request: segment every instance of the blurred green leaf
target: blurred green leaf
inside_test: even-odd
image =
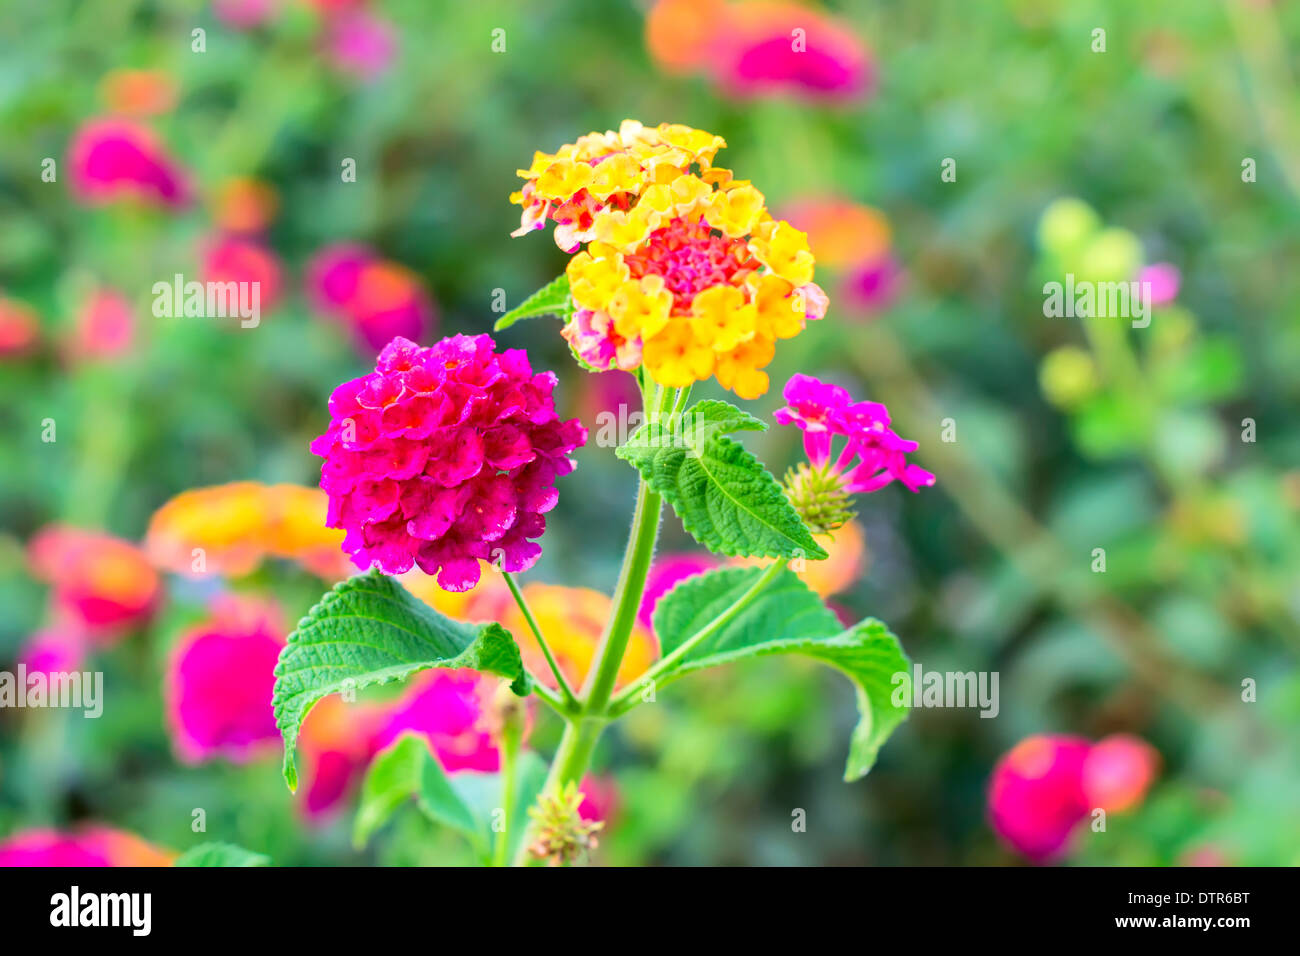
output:
[[[271,861],[268,856],[250,851],[235,845],[215,842],[198,845],[185,852],[174,861],[173,865],[179,867],[262,867],[269,866]]]

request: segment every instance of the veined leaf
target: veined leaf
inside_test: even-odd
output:
[[[268,856],[250,851],[235,845],[217,842],[201,844],[194,847],[182,854],[173,861],[173,866],[182,867],[260,867],[269,866],[271,861]]]
[[[785,569],[745,608],[701,643],[691,648],[677,665],[658,680],[661,685],[701,669],[773,654],[797,654],[814,658],[842,671],[855,684],[860,718],[851,739],[844,779],[857,780],[869,771],[882,744],[907,716],[907,706],[895,706],[892,697],[899,689],[894,677],[901,674],[902,700],[910,700],[910,663],[896,637],[879,620],[867,619],[843,631],[836,618],[792,571]],[[679,583],[660,600],[652,622],[666,655],[711,622],[746,592],[764,572],[763,568],[727,568],[692,576]]]
[[[297,777],[294,755],[298,733],[304,718],[317,701],[331,693],[402,679],[427,668],[471,668],[509,678],[514,692],[522,697],[531,691],[524,669],[519,649],[510,633],[498,623],[464,623],[448,618],[412,596],[394,579],[374,571],[338,583],[299,623],[279,657],[273,694],[274,717],[285,741],[284,776],[291,789],[296,789]]]
[[[570,295],[570,285],[567,273],[560,276],[525,299],[523,303],[501,316],[494,325],[494,332],[506,329],[520,320],[548,315],[555,315],[566,320],[575,309]]]
[[[723,401],[706,400],[664,421],[642,425],[615,453],[639,469],[646,482],[669,502],[689,533],[712,552],[728,555],[822,558],[827,556],[792,507],[778,482],[755,457],[725,433],[741,430],[765,430],[765,423]]]
[[[464,834],[484,861],[491,857],[495,818],[503,808],[503,780],[500,773],[463,772],[447,776],[424,738],[414,732],[407,732],[373,759],[363,784],[359,808],[354,823],[353,844],[360,848],[406,802],[412,799],[432,822]],[[515,791],[507,840],[508,859],[513,855],[527,827],[526,811],[541,791],[547,775],[547,764],[533,752],[522,752],[517,759]]]

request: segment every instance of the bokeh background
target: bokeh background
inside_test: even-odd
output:
[[[606,825],[596,860],[616,864],[999,864],[1020,862],[1285,865],[1300,863],[1300,423],[1300,216],[1300,5],[1279,0],[788,2],[309,0],[8,2],[0,28],[0,669],[74,664],[105,673],[105,714],[0,709],[0,853],[82,853],[121,863],[225,839],[289,864],[460,862],[464,851],[411,808],[360,852],[348,842],[363,722],[409,720],[473,773],[475,738],[472,689],[450,681],[368,696],[315,731],[316,795],[287,793],[262,705],[277,644],[340,570],[315,497],[318,462],[308,451],[334,384],[362,373],[387,337],[476,333],[562,270],[565,257],[546,236],[510,239],[519,211],[507,199],[532,155],[630,118],[691,124],[727,138],[718,162],[759,185],[775,210],[809,232],[831,313],[777,351],[771,393],[748,407],[768,417],[789,374],[804,370],[886,404],[939,483],[915,496],[893,486],[866,499],[817,585],[849,616],[881,616],[925,669],[1000,673],[1000,711],[916,710],[861,783],[839,781],[855,710],[851,686],[833,671],[776,659],[692,678],[636,711],[603,741],[588,796]],[[635,474],[593,439],[566,480],[531,582],[612,590]],[[553,319],[538,319],[497,336],[559,374],[561,409],[591,427],[632,393],[613,376],[588,376],[572,360]],[[1095,279],[1152,279],[1160,299],[1150,324],[1044,317],[1042,284],[1067,272]],[[174,276],[262,281],[262,322],[154,316],[152,285]],[[1120,793],[1103,833],[1085,821],[1073,740],[1122,740],[1110,780]],[[778,474],[797,459],[796,434],[777,428],[746,442]],[[1003,813],[1020,838],[1001,839],[990,822],[990,781],[1007,776]],[[660,552],[690,555],[693,543],[669,516]],[[538,713],[530,743],[546,753],[559,735],[554,719]],[[186,545],[202,539],[209,565],[196,575]],[[576,621],[566,636],[579,659],[590,634]],[[196,717],[176,703],[183,681],[200,700]]]

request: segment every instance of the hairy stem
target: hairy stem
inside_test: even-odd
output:
[[[663,499],[640,479],[631,530],[614,596],[614,606],[581,693],[581,713],[569,719],[552,763],[543,794],[553,796],[570,782],[579,783],[586,771],[600,735],[608,721],[606,712],[639,609],[656,542]],[[665,388],[646,381],[643,391],[643,402],[649,422],[656,421],[672,410],[679,397],[679,390]],[[526,863],[530,839],[526,837],[515,859],[516,866]]]

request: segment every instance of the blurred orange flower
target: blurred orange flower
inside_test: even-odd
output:
[[[213,218],[222,231],[234,234],[252,234],[259,233],[266,229],[274,219],[279,209],[279,198],[274,188],[265,182],[249,177],[236,177],[225,180],[217,189],[213,201]]]
[[[117,69],[106,74],[100,84],[100,94],[110,110],[121,115],[141,117],[157,115],[168,112],[175,106],[177,98],[177,84],[173,77],[161,70],[129,69]]]
[[[824,599],[846,590],[863,575],[869,562],[864,530],[859,522],[851,520],[828,535],[819,536],[819,542],[828,553],[828,558],[821,560],[804,560],[798,568],[793,562],[791,566],[808,587]],[[769,559],[755,558],[735,558],[731,563],[743,566],[760,566],[769,563]]]
[[[562,672],[575,692],[585,680],[611,609],[611,598],[593,589],[531,583],[520,588]],[[432,577],[413,571],[400,579],[411,592],[441,612],[461,620],[495,620],[507,628],[519,643],[527,668],[544,683],[553,688],[557,685],[540,648],[503,579],[498,574],[483,574],[478,585],[468,592],[452,593],[439,588]],[[619,687],[640,675],[658,658],[658,644],[650,631],[638,624],[633,632],[618,675]]]
[[[36,313],[30,306],[12,299],[0,298],[0,357],[16,355],[26,352],[38,339],[40,324]]]

